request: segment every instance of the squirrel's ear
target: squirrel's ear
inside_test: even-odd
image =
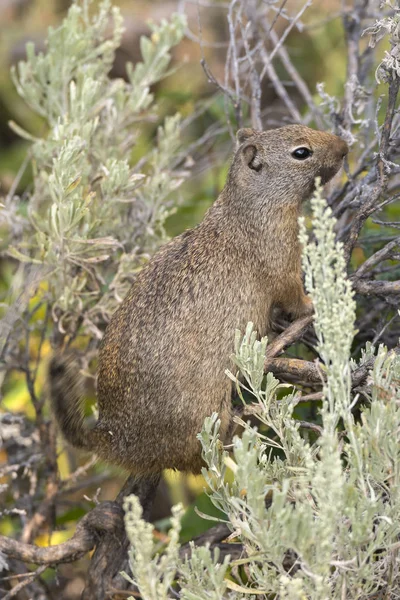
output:
[[[249,143],[244,146],[241,151],[243,159],[246,165],[251,169],[257,172],[261,170],[263,165],[261,157],[258,149],[256,145]]]
[[[250,128],[243,128],[238,130],[237,135],[236,133],[237,146],[239,146],[244,142],[257,133],[257,130]]]

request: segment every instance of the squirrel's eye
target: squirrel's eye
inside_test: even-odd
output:
[[[308,158],[312,155],[312,151],[305,147],[299,147],[292,152],[292,156],[297,159],[299,160],[303,160]]]

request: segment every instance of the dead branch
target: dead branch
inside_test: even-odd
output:
[[[289,54],[284,45],[278,45],[278,36],[271,26],[268,30],[266,20],[261,20],[261,24],[264,30],[270,37],[275,49],[285,68],[307,105],[310,109],[317,125],[321,129],[325,128],[321,112],[315,103],[308,87],[291,60]]]
[[[400,237],[396,238],[387,244],[380,250],[376,252],[362,264],[352,276],[353,284],[354,287],[354,280],[358,279],[364,276],[371,269],[381,262],[390,258],[393,256],[394,250],[400,246]]]
[[[315,363],[309,361],[292,358],[274,358],[265,363],[265,370],[272,373],[279,378],[283,376],[285,380],[299,380],[307,382],[307,384],[322,384],[321,375],[320,371],[317,368]]]
[[[400,281],[389,281],[361,280],[363,279],[353,281],[353,287],[356,292],[367,296],[374,295],[387,297],[393,295],[400,295]]]
[[[194,538],[193,542],[196,546],[200,546],[208,544],[210,545],[215,545],[221,542],[227,538],[231,535],[231,530],[225,523],[221,523],[211,528],[204,533]],[[181,558],[185,558],[190,556],[191,550],[190,543],[185,543],[180,549],[179,553]],[[241,550],[243,550],[241,543]]]
[[[388,104],[386,110],[384,123],[382,129],[379,147],[379,153],[376,162],[376,183],[373,185],[365,185],[360,198],[361,208],[355,215],[349,232],[346,236],[344,244],[344,250],[347,263],[350,259],[351,253],[357,241],[362,227],[367,219],[378,207],[378,201],[386,191],[388,186],[390,169],[388,165],[390,160],[389,155],[389,145],[400,82],[399,77],[393,77],[390,82],[388,93]],[[375,171],[371,170],[372,176]]]
[[[21,590],[28,586],[44,572],[47,566],[41,566],[35,571],[28,573],[23,574],[24,579],[17,584],[4,596],[3,600],[10,600],[18,595]]]
[[[96,507],[90,512],[78,523],[76,531],[72,538],[66,542],[55,546],[41,547],[31,544],[21,542],[5,536],[0,536],[0,550],[5,556],[19,560],[28,563],[33,563],[39,565],[52,565],[75,561],[91,550],[92,550],[96,542],[99,531],[108,531],[113,532],[117,531],[121,521],[121,509],[119,505],[113,502],[104,502]]]
[[[268,361],[281,353],[289,346],[301,338],[301,337],[307,330],[313,322],[313,316],[308,316],[297,320],[290,325],[287,329],[270,343],[267,348],[266,357],[265,368],[268,369]]]

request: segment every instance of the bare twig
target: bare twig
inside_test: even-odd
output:
[[[355,216],[344,245],[345,257],[349,262],[352,250],[357,240],[362,227],[367,218],[377,209],[379,198],[384,194],[387,189],[389,178],[389,171],[387,165],[388,158],[389,143],[399,87],[400,81],[399,77],[393,77],[390,82],[388,103],[381,135],[379,150],[376,166],[378,176],[376,184],[372,187],[367,185],[362,194],[363,203],[361,208]]]
[[[320,129],[324,129],[324,122],[322,114],[320,110],[316,105],[306,83],[292,63],[288,52],[285,47],[282,45],[278,47],[278,35],[271,28],[269,34],[272,42],[277,50],[278,55],[288,74],[292,79],[300,93],[305,101],[313,116],[317,125]],[[267,25],[265,21],[261,19],[261,24],[265,32]]]
[[[323,428],[313,423],[300,420],[302,421],[298,421],[300,428],[307,429],[311,431],[313,431],[319,435],[322,435],[323,431]]]
[[[194,546],[200,546],[208,544],[213,545],[220,543],[231,535],[231,531],[227,525],[223,523],[220,523],[193,539]],[[188,543],[183,545],[180,549],[179,554],[181,558],[185,558],[190,556],[190,543]]]
[[[229,30],[229,44],[225,69],[225,86],[227,86],[231,75],[235,89],[233,103],[236,119],[236,124],[239,129],[243,125],[242,116],[241,91],[241,84],[239,76],[238,56],[236,38],[236,25],[240,22],[241,16],[242,4],[237,0],[231,0],[227,15],[227,18]],[[235,15],[235,7],[239,3],[238,14]]]
[[[47,566],[41,566],[33,572],[29,573],[23,574],[24,580],[15,585],[4,597],[3,600],[10,600],[16,596],[23,589],[30,584],[37,578],[46,570]]]
[[[322,400],[324,396],[322,392],[316,392],[310,394],[302,395],[297,398],[297,402],[301,402],[318,401]]]
[[[260,53],[264,64],[264,68],[260,76],[261,81],[264,77],[267,74],[279,98],[283,101],[289,112],[292,119],[296,122],[303,122],[300,113],[287,92],[276,71],[266,50],[262,49]]]
[[[294,358],[274,358],[265,363],[265,369],[272,373],[278,377],[283,376],[286,378],[297,380],[299,379],[307,382],[310,384],[316,383],[321,385],[322,381],[320,372],[316,367],[315,363]]]
[[[364,276],[367,272],[369,270],[381,262],[391,257],[394,249],[400,247],[400,237],[396,238],[387,244],[380,250],[375,253],[362,264],[353,275],[352,278],[353,282],[358,279]]]
[[[268,370],[268,364],[270,359],[275,357],[284,351],[284,349],[299,339],[307,330],[313,321],[313,316],[308,316],[297,320],[293,323],[281,334],[270,343],[267,348],[266,356],[265,369]]]
[[[382,296],[386,297],[392,295],[400,295],[400,280],[396,281],[375,281],[373,280],[369,281],[361,279],[357,280],[353,281],[353,289],[358,293],[369,296],[372,295]]]
[[[307,0],[298,12],[294,17],[290,18],[290,22],[288,26],[283,33],[281,37],[274,47],[269,57],[270,61],[272,61],[283,45],[288,36],[290,32],[294,27],[300,20],[304,13],[307,9],[312,4],[312,0]],[[261,80],[264,74],[262,71],[260,78]]]
[[[248,34],[249,28],[247,25],[244,29],[242,26],[242,36],[247,60],[248,60],[251,77],[250,76],[252,93],[251,96],[251,114],[252,126],[256,129],[261,130],[263,129],[261,115],[261,85],[260,78],[253,59],[248,40]]]

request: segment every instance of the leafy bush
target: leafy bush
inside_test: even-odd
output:
[[[0,215],[0,224],[4,248],[8,247],[8,255],[25,264],[36,265],[35,288],[42,281],[47,282],[39,294],[38,302],[48,307],[62,336],[73,335],[81,324],[84,331],[100,339],[106,322],[130,287],[132,276],[141,264],[165,239],[164,222],[174,204],[170,194],[181,184],[184,172],[175,173],[174,169],[180,144],[180,115],[167,116],[159,128],[156,146],[136,165],[130,164],[129,156],[146,122],[158,114],[150,87],[166,75],[171,56],[170,51],[183,37],[185,22],[182,16],[174,15],[169,22],[153,25],[151,38],[141,38],[142,63],[127,65],[127,81],[110,79],[109,72],[123,32],[122,19],[119,9],[112,6],[110,0],[103,0],[95,14],[91,15],[90,2],[74,2],[60,27],[49,30],[46,51],[35,54],[33,43],[27,44],[27,60],[19,63],[12,73],[17,90],[33,110],[44,118],[46,134],[38,140],[14,124],[15,131],[32,142],[30,153],[33,172],[33,190],[20,199],[10,194],[5,200]],[[7,326],[20,328],[18,321],[9,319]],[[20,341],[15,333],[9,343],[16,344]],[[21,304],[20,311],[26,309],[26,302]]]

